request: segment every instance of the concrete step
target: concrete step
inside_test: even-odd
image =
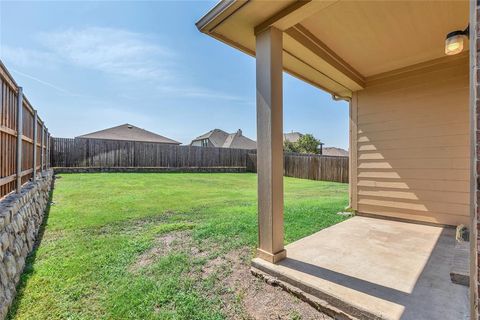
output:
[[[347,313],[340,309],[334,306],[330,303],[325,300],[319,298],[306,292],[299,288],[279,279],[279,278],[270,275],[254,266],[252,266],[250,270],[252,274],[258,278],[263,280],[267,283],[273,286],[279,286],[279,287],[300,299],[309,304],[320,312],[336,320],[357,320],[370,319],[377,320],[379,319],[369,317],[365,318],[359,318]]]

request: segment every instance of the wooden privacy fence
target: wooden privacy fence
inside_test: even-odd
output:
[[[171,168],[180,167],[246,167],[247,171],[256,172],[256,157],[255,150],[168,145],[156,143],[78,138],[74,139],[66,138],[51,138],[51,155],[53,167],[101,167],[105,168],[126,167],[167,167]],[[349,164],[348,157],[294,154],[284,154],[284,174],[287,176],[315,180],[343,182],[348,183],[348,168]]]
[[[31,179],[36,179],[37,173],[46,169],[49,165],[49,141],[50,135],[44,123],[37,114],[37,112],[24,95],[21,86],[20,88],[1,61],[0,62],[0,81],[1,85],[0,96],[0,198],[15,190],[19,193],[22,185]]]
[[[112,140],[89,139],[79,138],[74,139],[64,138],[52,138],[52,147],[51,152],[52,166],[57,167],[246,167],[247,150],[223,148],[211,148],[188,146],[180,146],[155,143]]]
[[[321,155],[286,153],[284,156],[284,175],[286,176],[313,180],[330,181],[348,183],[349,179],[349,158],[341,156],[325,156]],[[257,172],[256,159],[257,155],[254,153],[249,153],[247,157],[247,171],[253,172]]]

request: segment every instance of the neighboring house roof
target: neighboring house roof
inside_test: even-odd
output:
[[[192,140],[191,145],[196,141],[207,139],[209,140],[213,147],[231,148],[244,149],[256,149],[256,142],[248,137],[243,136],[242,131],[239,129],[237,132],[230,134],[220,129],[214,129]]]
[[[255,141],[246,137],[242,135],[241,130],[240,130],[233,134],[230,134],[228,138],[226,140],[223,147],[229,148],[246,149],[256,149],[257,145]]]
[[[348,151],[341,148],[333,147],[324,147],[323,150],[322,154],[324,155],[331,156],[349,156],[349,152]]]
[[[194,139],[192,142],[200,140],[209,139],[213,146],[218,147],[222,146],[229,134],[226,132],[220,129],[214,129]]]
[[[181,143],[177,141],[146,130],[140,128],[129,124],[124,124],[122,125],[94,132],[79,136],[77,138],[103,139],[110,140],[138,141],[143,142],[150,142],[179,145]]]
[[[298,132],[293,132],[293,131],[289,133],[284,133],[283,136],[283,140],[286,141],[292,142],[296,142],[304,135]]]

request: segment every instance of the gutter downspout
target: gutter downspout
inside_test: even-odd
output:
[[[331,94],[333,100],[336,101],[345,101],[349,102],[352,100],[350,99],[352,98],[348,97],[339,96],[335,94]]]

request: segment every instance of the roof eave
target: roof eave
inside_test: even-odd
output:
[[[255,52],[253,48],[248,48],[234,40],[218,32],[217,28],[233,16],[237,11],[255,3],[255,2],[247,0],[222,0],[206,14],[195,23],[199,31],[212,37],[219,41],[239,50],[255,58]],[[336,90],[316,81],[312,77],[308,77],[290,68],[285,66],[284,71],[316,87],[342,98],[349,99],[351,96],[352,89],[345,87],[345,90]],[[298,7],[299,3],[294,3],[291,7]],[[276,16],[273,12],[272,16]],[[310,1],[306,1],[308,4]],[[266,19],[269,21],[272,19]]]
[[[221,18],[221,15],[240,1],[234,0],[222,0],[216,4],[211,10],[196,22],[195,24],[198,30],[205,33],[209,32],[211,28],[207,27],[212,24],[217,25],[216,20]]]

